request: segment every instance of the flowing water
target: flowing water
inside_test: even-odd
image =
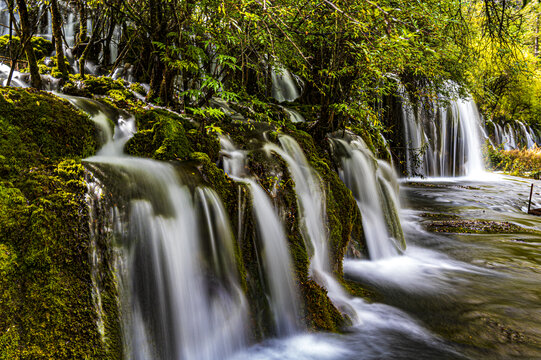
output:
[[[349,142],[339,139],[335,140],[336,144],[345,150],[345,154],[341,159],[342,168],[340,172],[340,177],[352,192],[356,200],[362,215],[363,227],[370,258],[374,260],[398,255],[406,246],[398,214],[398,185],[392,169],[384,161],[377,161],[361,138],[356,137]]]
[[[277,67],[272,69],[271,73],[272,85],[272,95],[279,103],[286,102],[290,102],[295,100],[300,97],[301,94],[299,88],[298,83],[296,79],[286,68],[281,67]]]
[[[511,359],[541,359],[541,235],[532,231],[541,229],[541,222],[535,217],[524,213],[529,186],[522,180],[506,177],[483,182],[449,179],[419,183],[405,183],[402,187],[402,201],[409,206],[403,213],[404,232],[409,246],[402,255],[373,260],[345,259],[344,266],[345,275],[382,294],[379,303],[369,304],[353,299],[361,321],[341,335],[320,334],[314,335],[300,335],[281,340],[271,340],[245,350],[233,359]],[[456,220],[466,219],[508,221],[525,229],[511,234],[494,233],[474,234],[443,234],[426,231],[426,227],[433,221],[445,217]],[[535,206],[541,206],[539,189]]]
[[[480,116],[472,99],[464,100],[460,99],[451,101],[447,107],[438,106],[430,102],[420,102],[415,109],[409,102],[406,95],[401,95],[405,98],[402,113],[406,158],[406,168],[408,175],[413,177],[418,176],[430,177],[439,176],[476,176],[484,171],[481,148],[483,132]]]
[[[525,147],[529,149],[533,148],[535,145],[540,143],[538,134],[530,127],[519,121],[515,121],[507,123],[503,126],[497,123],[492,123],[491,140],[494,146],[500,146],[505,150],[511,150]]]
[[[299,145],[289,136],[279,136],[279,144],[266,144],[264,150],[284,159],[294,181],[301,218],[301,231],[310,253],[310,275],[327,290],[332,302],[352,319],[352,325],[342,334],[307,334],[299,322],[298,297],[282,221],[269,196],[250,174],[245,152],[237,149],[226,139],[222,139],[223,165],[225,170],[251,194],[254,220],[259,232],[261,270],[268,284],[267,295],[277,337],[254,344],[250,336],[249,306],[241,288],[234,253],[235,241],[229,218],[217,194],[170,164],[125,156],[121,147],[135,131],[134,120],[125,114],[113,114],[96,103],[69,99],[90,113],[107,138],[99,155],[86,160],[89,168],[104,177],[103,183],[118,196],[118,206],[115,210],[115,227],[121,251],[117,271],[120,284],[126,358],[143,359],[502,359],[541,358],[541,235],[541,221],[524,213],[529,189],[527,181],[496,176],[489,180],[451,179],[427,180],[402,184],[400,200],[392,168],[386,163],[376,160],[359,138],[335,139],[334,143],[341,158],[341,178],[351,189],[365,218],[363,225],[371,259],[344,259],[344,275],[375,291],[378,301],[373,303],[349,296],[330,272],[325,192],[319,176],[309,164]],[[510,234],[502,230],[477,234],[431,232],[426,230],[442,221],[458,222],[465,220],[508,221],[519,227]],[[96,312],[101,312],[99,284],[94,284]],[[541,207],[541,197],[537,189],[534,207]],[[114,136],[110,133],[111,121],[115,124]],[[104,331],[98,315],[97,327]]]
[[[263,244],[260,251],[264,257],[264,264],[267,271],[263,271],[263,275],[268,278],[266,282],[270,284],[269,298],[277,335],[283,336],[291,334],[297,331],[299,327],[298,322],[299,316],[298,293],[293,275],[293,267],[287,245],[287,237],[283,225],[276,212],[267,193],[255,180],[245,177],[246,159],[245,152],[238,150],[227,138],[221,137],[222,151],[226,156],[224,160],[224,170],[236,181],[247,184],[253,200],[253,209],[259,236]]]
[[[118,271],[121,288],[121,300],[125,315],[123,319],[124,335],[127,357],[133,359],[216,359],[227,357],[242,347],[247,338],[247,303],[239,283],[239,276],[234,257],[234,242],[230,222],[220,199],[213,190],[198,186],[194,188],[183,183],[171,165],[151,160],[130,157],[122,154],[122,146],[134,133],[133,121],[116,116],[115,136],[107,140],[97,156],[84,160],[97,173],[105,174],[110,188],[118,192],[123,204],[118,217],[118,236],[122,245],[122,259]],[[108,125],[102,122],[108,110],[94,102],[85,102],[72,97],[72,102],[84,109],[95,106],[92,118],[106,129]]]

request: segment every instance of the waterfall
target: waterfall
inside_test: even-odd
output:
[[[325,195],[318,175],[308,163],[301,148],[294,139],[288,136],[280,136],[279,140],[282,148],[270,143],[264,146],[267,153],[274,152],[284,159],[287,163],[292,177],[295,183],[295,190],[301,215],[301,232],[307,244],[312,246],[312,256],[310,266],[311,275],[316,277],[323,273],[329,273],[330,270],[327,245],[328,241],[328,231],[326,227],[326,216]]]
[[[234,254],[234,239],[227,214],[218,196],[213,190],[198,186],[194,188],[181,183],[173,166],[152,160],[129,157],[118,151],[133,134],[134,125],[118,116],[114,138],[107,142],[98,155],[84,160],[88,167],[105,176],[109,191],[118,192],[118,199],[122,204],[116,231],[123,255],[122,268],[118,270],[122,287],[123,327],[127,358],[140,359],[205,359],[227,358],[244,346],[247,336],[247,302],[241,289]],[[98,124],[108,111],[104,108],[93,113],[92,117]],[[83,103],[74,101],[77,106]]]
[[[294,332],[298,328],[297,324],[298,312],[298,301],[296,291],[296,286],[292,274],[292,265],[287,244],[287,237],[280,221],[265,191],[254,180],[246,180],[249,185],[253,197],[254,209],[259,234],[263,241],[264,247],[262,251],[264,255],[264,261],[268,268],[272,304],[271,306],[278,335],[288,335]]]
[[[494,142],[493,146],[497,147],[502,146],[504,150],[511,150],[523,148],[531,149],[535,147],[538,141],[537,136],[533,129],[520,121],[512,121],[514,122],[509,122],[503,127],[497,123],[494,124],[493,134]]]
[[[302,150],[296,141],[289,136],[284,135],[279,137],[280,147],[270,143],[266,144],[264,148],[269,154],[273,152],[280,156],[287,164],[295,185],[295,189],[300,216],[300,223],[301,231],[304,241],[311,250],[310,265],[309,269],[311,277],[321,286],[325,288],[330,299],[340,310],[350,316],[355,323],[359,323],[361,319],[362,308],[366,305],[362,300],[352,298],[346,294],[342,287],[332,274],[329,262],[327,219],[325,201],[325,194],[318,174],[309,164]]]
[[[294,333],[298,328],[297,319],[300,319],[297,291],[293,274],[293,267],[287,243],[287,237],[282,224],[265,190],[253,179],[246,177],[246,157],[245,152],[238,150],[226,137],[221,137],[222,152],[224,156],[224,171],[237,182],[248,184],[253,202],[253,208],[259,236],[263,245],[261,250],[270,288],[270,305],[274,319],[277,335],[284,336]]]
[[[9,34],[9,18],[10,18],[6,0],[1,2],[0,3],[0,36],[2,36],[6,34]]]
[[[373,260],[395,256],[405,249],[405,242],[398,214],[398,185],[393,182],[394,177],[392,168],[383,161],[377,161],[374,156],[360,138],[356,137],[349,143],[340,139],[334,139],[335,144],[343,148],[345,155],[341,157],[341,164],[340,177],[348,188],[352,191],[362,215],[363,228],[370,257]]]
[[[292,109],[286,107],[282,107],[289,117],[291,122],[293,123],[297,123],[304,122],[306,121],[304,117],[298,112]]]
[[[288,70],[282,67],[275,67],[271,70],[272,86],[272,95],[277,101],[281,103],[286,101],[289,102],[293,101],[300,97],[300,92],[296,80]]]
[[[409,102],[407,94],[403,90],[404,103],[402,107],[402,114],[405,148],[406,170],[409,176],[474,176],[484,173],[484,167],[481,154],[481,146],[482,130],[481,119],[475,104],[472,99],[462,100],[454,100],[446,107],[438,107],[429,102],[420,102],[415,110]]]

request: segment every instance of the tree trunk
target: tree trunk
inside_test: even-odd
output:
[[[151,101],[160,96],[162,84],[166,67],[161,58],[157,48],[151,43],[151,48],[153,52],[152,59],[152,64],[150,83],[150,90],[147,96],[147,100]],[[167,24],[162,19],[161,5],[160,1],[153,0],[149,0],[150,25],[156,30],[150,35],[151,42],[155,41],[166,45],[167,40],[166,36]]]
[[[107,35],[103,49],[103,54],[102,65],[106,66],[110,65],[112,60],[111,55],[111,51],[110,49],[114,32],[116,25],[116,23],[113,17],[110,20],[109,27]]]
[[[87,20],[86,15],[85,2],[81,0],[80,0],[77,5],[78,9],[79,21],[79,26],[78,41],[76,42],[82,43],[86,42],[87,38]]]
[[[58,6],[57,0],[51,0],[51,5],[52,27],[53,35],[55,42],[55,46],[57,58],[57,66],[62,75],[61,75],[63,80],[68,80],[68,70],[65,63],[65,58],[63,49],[62,28],[62,20],[60,12]]]
[[[20,22],[21,28],[21,43],[24,44],[24,51],[25,51],[31,76],[31,86],[37,89],[42,89],[42,83],[36,58],[33,49],[32,44],[30,40],[32,36],[32,32],[31,27],[29,21],[27,5],[25,0],[16,0],[19,11]]]

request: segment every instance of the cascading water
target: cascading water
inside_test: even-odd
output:
[[[299,211],[301,215],[300,224],[302,235],[307,247],[311,249],[310,266],[310,276],[319,284],[327,289],[329,298],[345,313],[349,315],[356,323],[360,321],[360,309],[364,303],[359,299],[353,299],[348,296],[331,273],[328,248],[328,231],[326,227],[327,219],[326,215],[325,196],[319,176],[309,164],[301,148],[293,138],[284,135],[279,138],[281,148],[271,143],[265,145],[264,149],[269,153],[274,152],[285,160],[295,184],[295,189]]]
[[[288,136],[279,136],[281,147],[271,144],[265,145],[265,150],[276,153],[285,160],[295,184],[298,205],[301,216],[301,231],[306,243],[312,246],[312,254],[310,264],[310,273],[312,278],[327,290],[327,294],[335,306],[350,317],[353,323],[352,330],[359,334],[387,332],[397,332],[404,336],[412,335],[424,343],[437,342],[431,335],[406,314],[395,308],[382,304],[369,304],[362,299],[349,296],[331,273],[329,263],[329,256],[327,245],[329,240],[326,226],[327,220],[325,208],[325,195],[318,174],[310,166],[302,150],[296,141]],[[381,175],[384,179],[387,175],[382,169]],[[367,222],[366,227],[372,227],[371,223]],[[378,348],[377,344],[374,348]]]
[[[17,71],[13,71],[12,78],[9,86],[15,87],[19,87],[24,88],[29,87],[28,82],[28,76]],[[0,83],[2,86],[6,86],[9,75],[11,70],[10,66],[0,63]]]
[[[120,212],[117,232],[123,245],[123,269],[119,269],[120,281],[123,286],[122,300],[124,311],[123,318],[127,358],[140,359],[216,359],[230,356],[244,346],[247,337],[246,326],[247,303],[240,287],[234,253],[234,241],[228,217],[219,198],[213,190],[196,186],[194,191],[180,182],[175,170],[171,165],[151,160],[130,157],[122,154],[122,146],[133,134],[133,122],[117,119],[114,139],[108,142],[97,156],[85,160],[89,167],[104,175],[113,188],[121,194],[124,204]],[[98,124],[108,109],[103,109],[92,116]]]
[[[282,107],[289,117],[291,122],[296,123],[304,122],[306,121],[304,117],[298,112],[292,109],[286,107]]]
[[[528,130],[523,122],[519,122],[520,129],[522,130],[523,138],[524,138],[526,143],[526,147],[529,149],[533,147],[535,143],[535,142],[532,135]]]
[[[253,199],[253,208],[259,236],[263,244],[261,251],[264,257],[264,264],[267,269],[266,274],[270,275],[267,281],[270,286],[270,303],[277,334],[281,336],[292,334],[299,328],[298,321],[300,317],[299,313],[298,296],[293,275],[293,268],[288,249],[286,235],[281,222],[265,190],[254,180],[246,177],[246,161],[245,152],[238,150],[226,137],[221,137],[222,152],[225,156],[223,163],[224,171],[237,181],[248,185]]]
[[[286,101],[289,102],[293,101],[300,97],[301,94],[298,88],[298,85],[296,80],[290,72],[286,69],[282,67],[277,67],[272,69],[271,73],[272,83],[272,95],[277,101],[281,103]]]
[[[2,36],[9,33],[9,12],[7,6],[7,2],[3,1],[1,2],[0,3],[0,25],[4,25],[0,27],[0,36]]]
[[[492,142],[495,147],[501,146],[505,150],[511,150],[523,148],[531,149],[535,147],[539,142],[537,134],[530,126],[526,126],[523,122],[517,121],[509,122],[503,126],[497,123],[492,123],[491,133],[493,141]]]
[[[481,155],[481,141],[482,135],[481,120],[475,104],[472,99],[464,100],[454,100],[446,107],[438,107],[433,104],[420,102],[415,110],[409,102],[408,97],[403,90],[404,103],[402,107],[402,113],[405,147],[406,169],[409,176],[453,176],[475,176],[484,173],[484,167]]]
[[[340,139],[334,140],[336,145],[341,147],[345,153],[341,158],[341,164],[340,177],[347,187],[352,191],[362,215],[363,228],[370,257],[373,260],[395,256],[405,249],[405,242],[398,214],[398,197],[397,184],[393,182],[393,170],[386,162],[376,160],[361,138],[355,138],[350,143]]]

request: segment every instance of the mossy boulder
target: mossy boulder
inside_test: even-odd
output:
[[[427,225],[427,229],[432,232],[445,233],[463,233],[486,234],[527,233],[541,234],[539,231],[523,228],[517,225],[507,222],[503,222],[484,220],[433,220]]]
[[[10,179],[33,166],[41,164],[51,164],[65,158],[80,158],[89,156],[95,153],[96,147],[96,131],[95,126],[89,118],[76,110],[68,103],[48,93],[29,90],[9,88],[0,88],[0,151],[0,173],[4,179]]]
[[[160,160],[187,160],[193,150],[192,145],[188,139],[184,126],[191,126],[185,119],[173,113],[163,110],[156,109],[152,110],[148,110],[136,115],[136,120],[138,131],[128,142],[126,146],[126,153],[136,156],[148,157]]]
[[[14,89],[0,88],[0,199],[0,353],[0,359],[73,359],[78,358],[97,359],[120,358],[121,347],[118,337],[120,327],[117,319],[112,320],[108,326],[111,341],[104,342],[96,324],[97,316],[93,306],[91,272],[89,253],[90,238],[88,208],[85,200],[87,189],[84,180],[85,171],[80,162],[80,158],[93,154],[96,147],[96,131],[90,119],[76,110],[68,103],[46,93]]]
[[[44,38],[35,36],[31,38],[31,42],[36,58],[40,59],[51,54],[54,49],[52,42]],[[10,57],[10,50],[9,48],[11,44],[14,53],[20,52],[21,42],[19,36],[13,36],[10,41],[9,35],[4,35],[0,37],[0,56]]]

